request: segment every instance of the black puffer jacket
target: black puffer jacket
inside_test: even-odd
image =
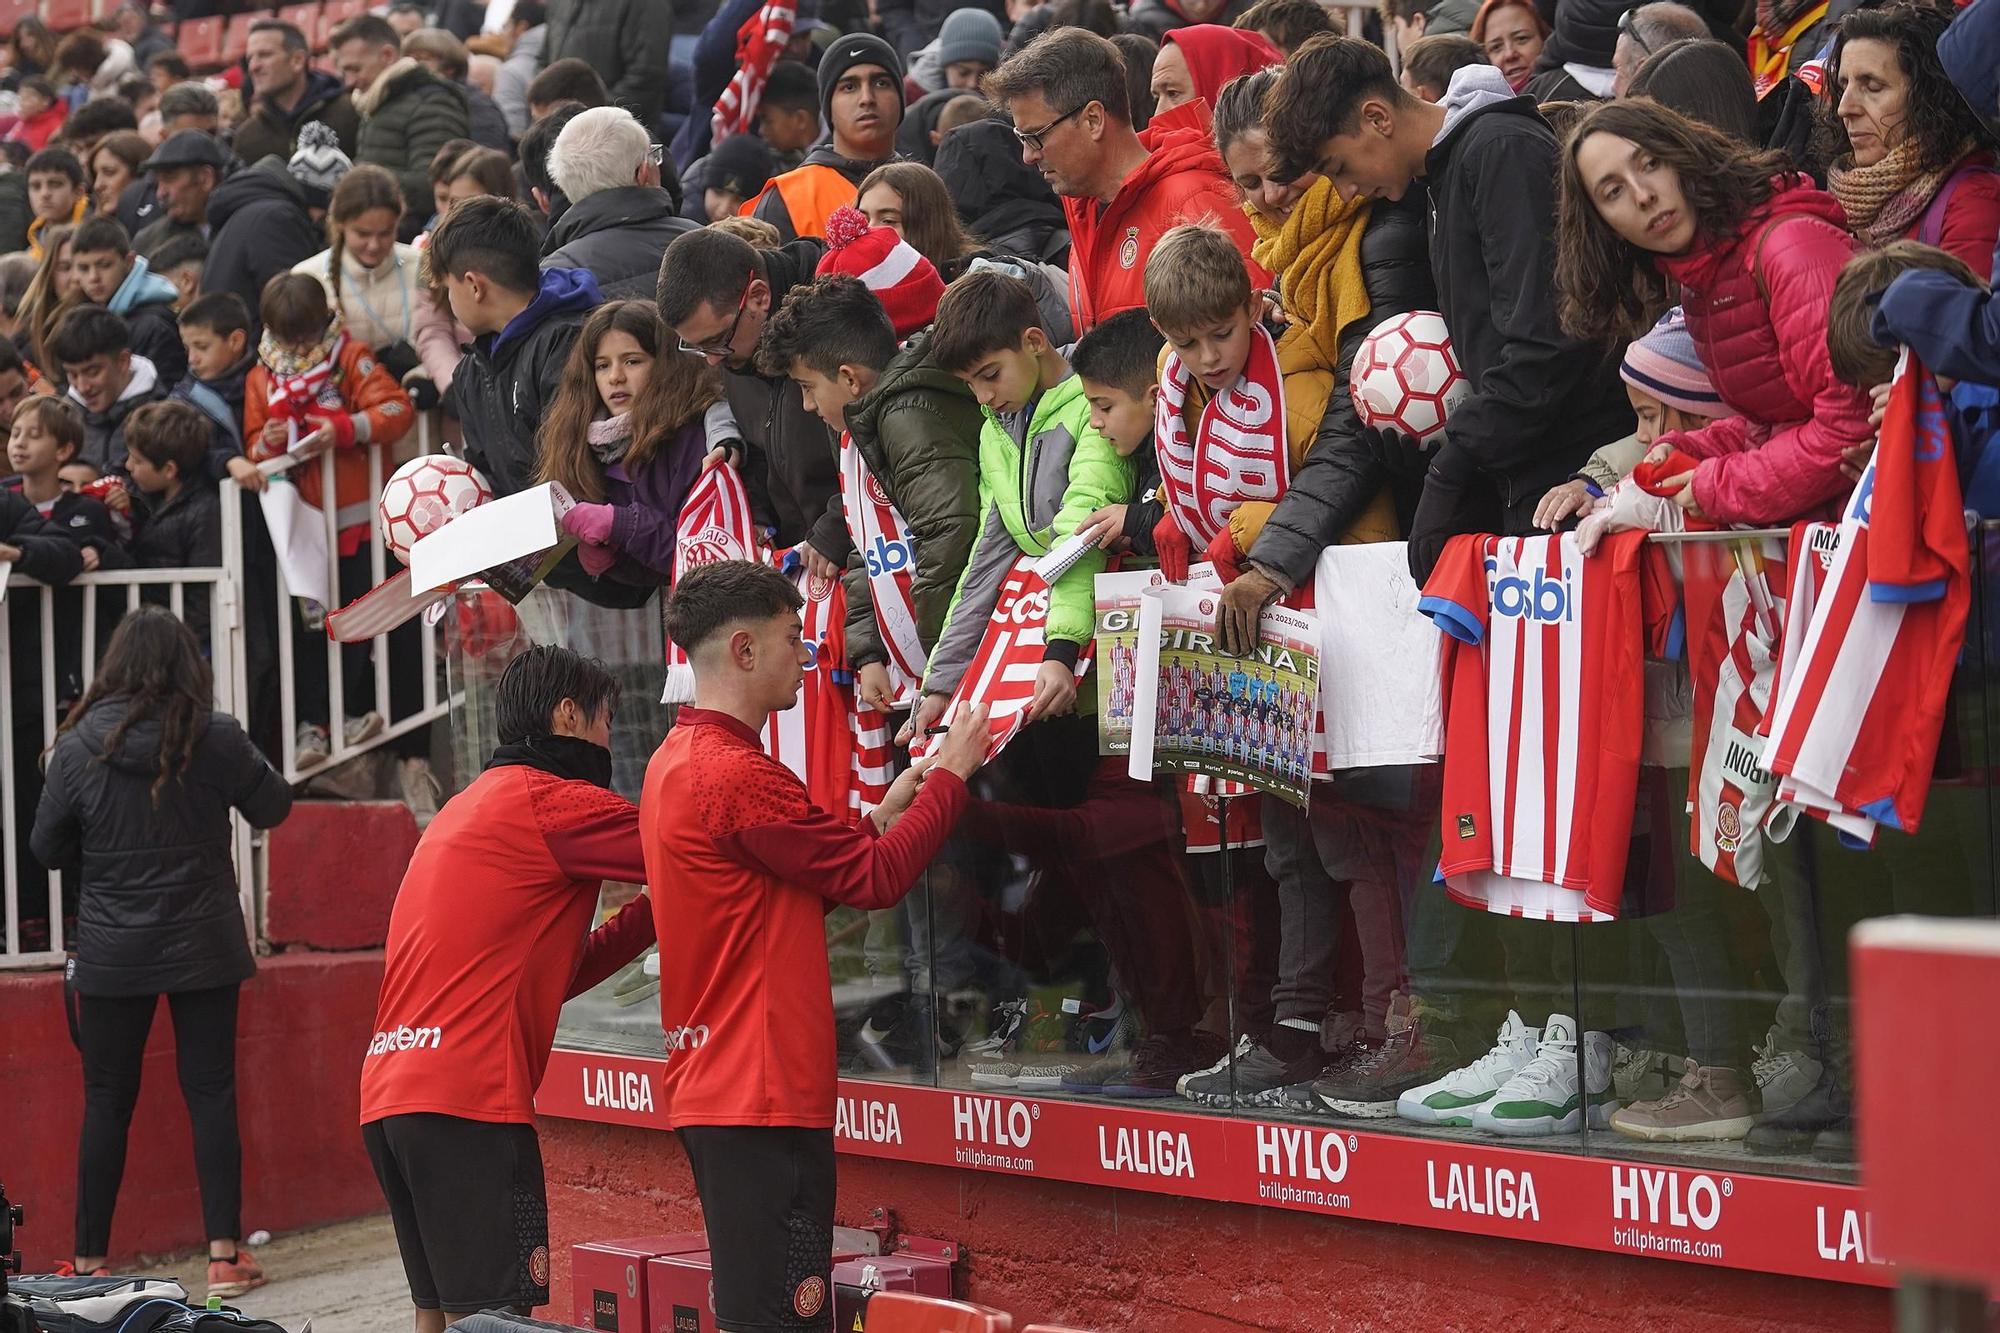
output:
[[[256,828],[271,828],[285,819],[293,803],[290,790],[229,715],[214,712],[196,741],[187,770],[163,785],[156,805],[151,790],[158,773],[162,728],[155,720],[138,721],[107,757],[106,746],[127,711],[127,700],[117,695],[95,704],[75,728],[56,739],[30,840],[35,857],[49,868],[81,867],[81,887],[72,978],[78,991],[89,996],[131,996],[203,989],[243,982],[255,972],[238,897],[229,814],[234,807]]]
[[[1022,161],[1020,146],[1009,124],[987,120],[965,124],[948,133],[938,146],[934,167],[949,191],[963,223],[977,237],[996,252],[1064,266],[1069,249],[1069,236],[1061,204],[1039,172]]]
[[[646,298],[654,295],[662,253],[677,235],[696,229],[696,223],[678,215],[671,195],[663,188],[634,185],[599,191],[571,204],[550,231],[544,245],[543,268],[588,268],[607,299]]]
[[[1403,439],[1362,426],[1347,385],[1352,362],[1367,333],[1394,314],[1437,308],[1425,235],[1426,198],[1418,185],[1400,201],[1376,201],[1360,243],[1363,275],[1370,302],[1370,315],[1345,329],[1340,342],[1335,388],[1312,444],[1249,553],[1250,560],[1294,588],[1308,584],[1321,552],[1347,532],[1387,484],[1395,496],[1399,527],[1408,530],[1422,488],[1427,456]]]
[[[652,134],[660,114],[666,90],[670,43],[674,28],[674,0],[551,0],[547,7],[547,31],[541,55],[541,68],[560,58],[581,58],[601,76],[613,102],[630,111]]]
[[[513,494],[532,485],[537,462],[536,433],[559,384],[560,375],[586,313],[604,301],[589,271],[545,267],[535,299],[498,334],[478,337],[465,348],[450,387],[451,404],[464,426],[467,459],[489,479],[497,497]]]
[[[269,157],[223,181],[209,199],[210,253],[201,277],[201,293],[232,292],[243,300],[254,322],[265,283],[327,247],[325,235],[312,221],[302,189],[288,173],[284,159]]]
[[[724,367],[724,390],[753,458],[746,460],[742,473],[758,516],[775,524],[780,550],[805,539],[833,564],[845,564],[851,545],[842,513],[833,501],[838,492],[836,441],[817,416],[805,410],[800,392],[788,378],[762,376],[754,368]],[[793,288],[811,282],[826,245],[816,238],[801,238],[777,249],[758,251],[774,309]]]
[[[355,96],[354,105],[361,116],[354,161],[376,164],[394,173],[403,190],[406,207],[403,239],[412,239],[421,220],[435,210],[428,173],[437,152],[450,140],[470,137],[470,116],[465,88],[406,56],[385,69],[366,91]]]
[[[1526,533],[1536,504],[1549,487],[1571,476],[1598,446],[1632,432],[1634,419],[1618,373],[1619,354],[1569,337],[1560,326],[1554,288],[1557,143],[1529,97],[1512,95],[1498,71],[1477,67],[1461,73],[1445,102],[1446,128],[1427,156],[1425,177],[1431,201],[1430,254],[1442,311],[1471,392],[1451,416],[1443,442],[1433,457],[1409,540],[1413,575],[1423,583],[1449,536],[1467,532]]]

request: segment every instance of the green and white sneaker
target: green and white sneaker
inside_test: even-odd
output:
[[[1542,1029],[1535,1057],[1497,1089],[1491,1101],[1472,1112],[1472,1127],[1509,1136],[1544,1136],[1575,1132],[1584,1124],[1586,1101],[1590,1126],[1605,1129],[1618,1104],[1612,1094],[1610,1076],[1613,1042],[1606,1032],[1583,1033],[1582,1089],[1579,1085],[1577,1029],[1573,1018],[1553,1014]]]
[[[1537,1053],[1540,1030],[1527,1027],[1511,1009],[1492,1049],[1471,1064],[1458,1068],[1431,1082],[1401,1093],[1395,1110],[1400,1117],[1417,1123],[1466,1127],[1472,1125],[1474,1112],[1490,1103],[1502,1085],[1532,1062]]]

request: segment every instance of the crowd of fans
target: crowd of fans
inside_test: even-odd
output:
[[[1090,581],[1106,557],[1224,560],[1221,631],[1239,647],[1259,608],[1304,586],[1330,543],[1404,539],[1420,582],[1452,535],[1566,527],[1653,450],[1686,461],[1672,498],[1692,517],[1766,527],[1829,513],[1866,460],[1897,343],[1952,379],[1969,504],[2000,378],[2000,318],[1987,293],[2000,217],[1994,138],[2000,0],[1967,8],[1760,0],[1746,30],[1732,6],[1610,0],[1387,0],[1361,33],[1316,0],[1055,0],[956,7],[931,0],[683,7],[660,0],[446,0],[434,13],[405,2],[336,25],[321,50],[281,18],[258,20],[238,65],[196,78],[150,11],[128,2],[105,33],[17,25],[0,88],[0,394],[14,479],[0,496],[0,560],[58,586],[85,570],[218,563],[221,482],[297,485],[308,504],[338,509],[340,603],[370,586],[368,450],[391,451],[433,407],[500,495],[555,479],[580,501],[561,522],[579,544],[547,581],[591,608],[633,615],[673,578],[675,519],[703,468],[736,467],[769,542],[848,586],[847,653],[860,702],[921,735],[965,670],[1011,561],[1088,528],[1101,548],[1055,584],[1031,726],[1008,755],[1027,802],[1146,822],[1119,760],[1100,760],[1070,672],[1092,634]],[[1067,874],[1113,952],[1189,963],[1119,967],[1150,1039],[1109,1081],[1131,1095],[1166,1095],[1205,1068],[1276,1091],[1326,1071],[1320,1031],[1345,914],[1365,975],[1339,1102],[1374,1108],[1469,1057],[1390,1002],[1407,985],[1398,879],[1426,822],[1409,787],[1386,806],[1365,791],[1265,825],[1285,940],[1264,1036],[1231,1067],[1203,1013],[1189,929],[1120,896],[1143,878],[1079,851]],[[1194,371],[1195,407],[1242,375],[1256,327],[1276,334],[1290,489],[1200,550],[1161,522],[1154,435],[1162,346]],[[1361,337],[1387,317],[1441,310],[1471,391],[1430,446],[1364,427],[1344,382]],[[843,436],[909,527],[921,686],[904,690],[841,499]],[[383,728],[366,646],[348,649],[346,717],[332,716],[322,652],[298,652],[299,768]],[[1697,1067],[1746,1098],[1749,1049],[1696,1050]],[[334,451],[332,496],[316,463],[275,481],[262,463]],[[411,641],[391,638],[391,696],[414,689]],[[419,736],[399,738],[407,790],[427,778]],[[15,653],[14,689],[40,695],[29,654]],[[1836,1127],[1823,1105],[1792,1136]],[[82,683],[59,654],[63,701]],[[327,608],[294,608],[305,633]]]

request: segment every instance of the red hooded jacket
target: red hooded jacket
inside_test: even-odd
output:
[[[1662,441],[1699,460],[1692,485],[1706,516],[1721,522],[1777,524],[1812,515],[1853,485],[1840,469],[1844,449],[1871,440],[1868,393],[1841,382],[1832,371],[1825,341],[1831,295],[1841,268],[1860,248],[1845,229],[1845,215],[1835,199],[1801,176],[1780,178],[1770,199],[1753,209],[1732,236],[1699,238],[1688,254],[1658,260],[1663,271],[1679,283],[1688,328],[1731,416],[1692,432],[1666,434]]]
[[[1124,182],[1108,205],[1094,199],[1064,196],[1062,201],[1071,236],[1070,303],[1078,336],[1113,314],[1144,306],[1143,268],[1154,245],[1175,224],[1213,220],[1238,240],[1254,288],[1269,286],[1269,275],[1248,258],[1255,236],[1240,206],[1241,200],[1210,137],[1208,105],[1198,99],[1155,117],[1138,138],[1150,155]]]
[[[1214,107],[1224,87],[1236,78],[1284,63],[1285,56],[1260,33],[1213,24],[1199,24],[1170,31],[1162,40],[1162,46],[1172,44],[1179,48],[1188,67],[1195,96]]]

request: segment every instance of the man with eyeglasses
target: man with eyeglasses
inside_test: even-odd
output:
[[[1078,336],[1115,313],[1144,306],[1143,272],[1154,243],[1174,225],[1211,218],[1230,231],[1245,257],[1253,288],[1267,287],[1270,278],[1247,257],[1255,238],[1210,136],[1206,104],[1197,100],[1154,117],[1144,135],[1132,129],[1123,59],[1112,42],[1078,28],[1060,28],[1038,38],[987,77],[988,95],[1007,108],[1026,163],[1037,169],[1063,203],[1073,245],[1069,264],[1071,308]]]
[[[806,410],[799,390],[788,378],[762,375],[753,360],[769,316],[794,288],[811,284],[826,246],[819,238],[802,238],[773,249],[757,249],[736,235],[712,227],[696,229],[674,240],[661,259],[656,297],[662,317],[676,334],[682,353],[701,356],[722,371],[725,393],[747,447],[747,455],[737,461],[760,521],[774,526],[779,548],[806,542],[804,558],[811,573],[838,578],[850,551],[847,526],[838,505],[837,442],[817,416]]]
[[[826,220],[837,207],[853,204],[858,185],[873,169],[895,158],[895,138],[904,114],[902,65],[893,48],[884,40],[864,32],[840,36],[819,60],[818,75],[822,120],[831,130],[830,142],[813,149],[799,167],[774,177],[759,195],[742,206],[741,213],[772,223],[783,240],[824,236]]]
[[[673,194],[663,187],[659,144],[652,143],[646,129],[623,107],[607,106],[580,111],[563,126],[550,151],[547,168],[550,178],[570,204],[550,229],[541,263],[544,268],[585,268],[593,274],[607,299],[646,298],[653,294],[660,255],[675,238],[698,225],[680,215]]]

